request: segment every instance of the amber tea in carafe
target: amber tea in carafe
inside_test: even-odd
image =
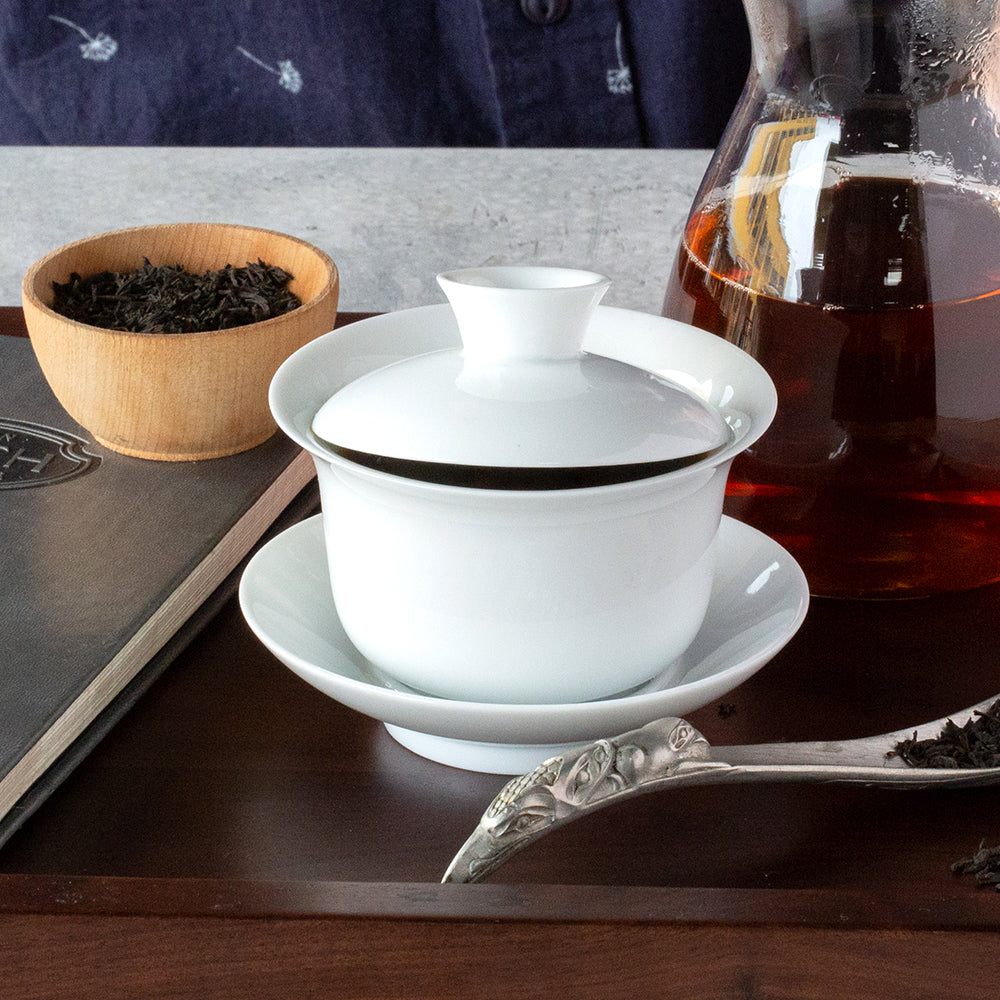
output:
[[[755,70],[689,216],[663,312],[724,336],[757,357],[775,380],[779,398],[777,418],[763,438],[733,465],[726,510],[782,541],[801,562],[815,594],[849,597],[918,596],[1000,580],[1000,204],[997,130],[989,84],[997,74],[994,23],[943,27],[924,15],[942,5],[901,2],[746,3],[755,40]],[[778,8],[800,16],[785,19],[787,48],[771,23]],[[819,6],[829,14],[821,26],[809,20]],[[971,54],[970,34],[986,47]],[[756,37],[769,25],[769,46]],[[960,2],[948,10],[974,10]]]

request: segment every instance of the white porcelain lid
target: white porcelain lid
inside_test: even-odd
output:
[[[367,374],[336,392],[314,417],[313,433],[324,445],[347,459],[403,476],[458,485],[511,489],[567,488],[618,482],[662,474],[698,461],[730,443],[730,432],[720,412],[693,393],[651,372],[579,349],[589,319],[610,282],[594,272],[548,267],[471,268],[438,276],[458,319],[464,347],[409,358]]]

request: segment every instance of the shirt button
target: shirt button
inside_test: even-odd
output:
[[[540,25],[548,25],[556,23],[565,17],[570,7],[570,0],[520,0],[521,11],[527,19],[533,23]]]

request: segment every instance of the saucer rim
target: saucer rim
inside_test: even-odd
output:
[[[585,740],[640,725],[665,715],[683,715],[731,692],[770,661],[798,631],[808,611],[809,593],[804,573],[791,555],[774,540],[743,522],[724,516],[719,558],[720,570],[728,557],[735,562],[748,539],[767,553],[760,559],[763,571],[776,562],[789,574],[782,587],[789,593],[787,600],[771,607],[761,621],[768,622],[784,611],[784,620],[771,623],[772,632],[758,648],[706,676],[684,681],[704,660],[691,664],[674,685],[587,702],[534,704],[457,701],[378,683],[379,671],[351,646],[347,654],[358,669],[373,679],[351,677],[330,666],[312,663],[262,625],[251,605],[261,597],[257,577],[287,550],[298,533],[320,536],[315,544],[304,546],[307,559],[323,560],[322,575],[328,582],[321,512],[286,529],[263,545],[249,561],[240,580],[239,603],[247,625],[268,650],[291,671],[329,697],[384,724],[430,736],[477,743],[514,744],[549,744]],[[329,602],[334,615],[332,597],[327,590],[317,601]],[[718,598],[714,589],[708,612]]]

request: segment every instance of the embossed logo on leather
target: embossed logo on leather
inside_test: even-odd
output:
[[[24,421],[0,417],[0,490],[26,488],[49,485],[83,474],[97,467],[101,460],[99,456],[88,453],[85,449],[89,442],[65,431]]]

